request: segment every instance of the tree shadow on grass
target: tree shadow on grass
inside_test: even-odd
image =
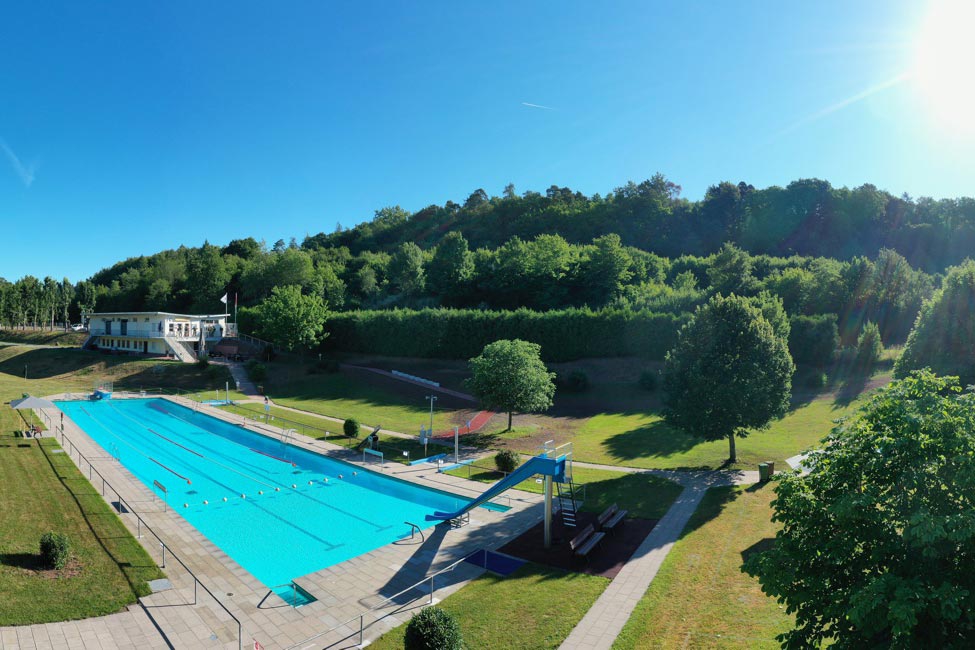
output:
[[[706,441],[702,438],[690,435],[659,420],[642,427],[614,435],[603,441],[602,446],[613,458],[623,461],[629,461],[640,458],[651,458],[666,457],[685,452]]]
[[[681,540],[713,520],[718,518],[723,512],[728,507],[740,496],[741,490],[735,486],[722,486],[709,489],[705,493],[699,504],[680,535]],[[686,490],[678,499],[689,497]]]
[[[774,547],[775,539],[774,537],[768,537],[762,539],[743,550],[740,554],[742,559],[742,564],[746,563],[751,556],[770,550]]]

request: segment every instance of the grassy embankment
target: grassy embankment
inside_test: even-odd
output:
[[[438,605],[453,615],[459,624],[466,647],[487,650],[514,648],[526,650],[557,648],[610,582],[605,578],[562,571],[530,563],[506,578],[485,573]],[[400,625],[368,646],[379,650],[402,649],[406,625]]]
[[[557,393],[555,406],[547,415],[517,414],[513,431],[505,431],[506,417],[498,414],[479,434],[464,437],[463,443],[487,449],[507,448],[526,454],[535,454],[544,441],[554,439],[556,443],[573,442],[575,460],[612,465],[666,469],[709,469],[726,467],[727,440],[709,441],[666,425],[660,413],[661,390],[645,391],[636,386],[636,380],[595,377],[589,390],[580,394]],[[420,425],[429,422],[429,405],[424,400],[424,388],[360,372],[343,371],[331,374],[309,374],[309,363],[278,361],[269,365],[271,376],[268,381],[273,399],[279,404],[341,419],[353,416],[366,426],[375,424],[404,433],[417,433]],[[874,374],[865,378],[838,367],[831,371],[829,384],[819,392],[797,389],[790,412],[783,418],[737,442],[739,460],[735,467],[752,469],[760,462],[772,459],[781,465],[785,459],[816,445],[834,425],[834,421],[851,413],[866,393],[889,380],[895,352],[889,352]],[[477,410],[442,399],[435,407],[434,429],[440,431],[462,422]],[[402,359],[392,362],[406,371],[411,371],[411,360]],[[452,377],[457,374],[455,362],[444,362]],[[421,372],[436,376],[428,361]],[[281,413],[281,417],[295,419],[294,414]]]
[[[162,576],[158,568],[90,483],[85,479],[51,437],[40,441],[13,436],[25,426],[20,413],[0,405],[0,532],[0,625],[14,625],[82,618],[116,612],[147,591],[146,581]],[[43,395],[67,391],[90,391],[95,381],[111,379],[117,388],[164,387],[192,390],[212,385],[212,372],[195,366],[100,355],[73,349],[42,349],[11,346],[0,348],[0,401],[8,402],[24,393]],[[49,531],[66,533],[73,546],[73,561],[62,572],[48,571],[38,565],[40,535]],[[28,380],[23,379],[25,364],[28,370]]]
[[[654,581],[637,606],[613,647],[621,650],[680,647],[705,648],[778,648],[775,636],[791,628],[793,620],[775,600],[763,594],[757,581],[739,570],[748,553],[767,547],[778,528],[770,520],[773,489],[771,485],[750,488],[730,487],[709,490],[679,540],[665,560]]]

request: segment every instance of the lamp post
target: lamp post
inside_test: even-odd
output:
[[[431,394],[424,398],[430,400],[430,433],[427,435],[432,435],[433,420],[433,416],[434,402],[438,399],[436,395]]]

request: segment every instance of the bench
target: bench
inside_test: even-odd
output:
[[[618,525],[623,522],[628,512],[627,510],[620,510],[615,502],[597,517],[597,523],[601,531],[611,531]]]
[[[603,532],[596,532],[592,524],[590,524],[583,529],[580,533],[569,542],[570,547],[576,556],[586,557],[605,535]]]

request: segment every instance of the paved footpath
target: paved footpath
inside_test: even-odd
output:
[[[611,648],[638,603],[655,577],[667,555],[679,538],[684,528],[709,488],[727,485],[751,484],[758,480],[758,472],[705,471],[699,472],[688,471],[646,470],[576,462],[575,465],[635,473],[645,473],[662,476],[683,485],[684,489],[664,516],[652,530],[606,589],[572,631],[560,647],[561,650],[605,650]]]

